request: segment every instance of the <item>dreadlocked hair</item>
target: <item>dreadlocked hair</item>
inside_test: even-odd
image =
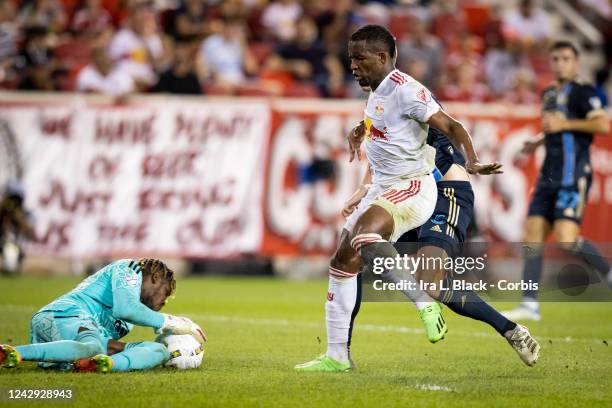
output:
[[[169,282],[171,287],[171,293],[174,294],[176,289],[176,282],[174,278],[174,272],[163,262],[157,259],[147,258],[142,258],[138,260],[138,265],[143,275],[150,275],[157,272],[161,275],[161,277]]]

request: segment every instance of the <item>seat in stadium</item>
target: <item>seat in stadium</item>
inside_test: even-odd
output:
[[[249,50],[252,55],[260,66],[264,63],[266,59],[273,51],[272,47],[268,44],[261,42],[257,42],[259,43],[254,43],[249,46]]]
[[[389,23],[389,29],[394,36],[399,40],[409,35],[412,20],[414,17],[410,14],[403,11],[394,11],[390,18]]]
[[[231,91],[226,88],[217,84],[209,83],[210,84],[205,84],[202,86],[202,90],[205,95],[216,96],[218,96],[231,95]]]
[[[311,98],[320,98],[321,94],[319,90],[316,86],[309,84],[295,84],[287,89],[285,93],[286,97]]]
[[[73,62],[77,64],[88,63],[91,59],[91,46],[87,41],[77,38],[71,38],[62,42],[55,47],[53,51],[55,57],[59,59],[67,61],[71,64]]]
[[[464,14],[466,27],[470,33],[480,36],[484,35],[485,29],[487,24],[490,20],[491,16],[491,11],[489,5],[485,4],[475,4],[467,4],[463,6],[463,10]]]
[[[238,89],[237,95],[241,96],[277,96],[273,89],[259,82],[249,82],[241,85]]]

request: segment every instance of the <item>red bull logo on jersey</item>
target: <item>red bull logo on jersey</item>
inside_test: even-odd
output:
[[[366,129],[366,136],[367,140],[371,141],[372,140],[380,139],[388,141],[388,139],[386,135],[386,129],[388,128],[384,127],[382,131],[373,126],[372,121],[370,118],[366,117],[365,121]]]

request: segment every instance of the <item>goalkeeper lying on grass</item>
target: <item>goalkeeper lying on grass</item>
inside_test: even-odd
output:
[[[152,327],[157,333],[190,334],[200,341],[205,341],[206,337],[199,326],[187,318],[158,313],[175,289],[176,283],[173,272],[160,260],[143,258],[139,260],[120,260],[106,266],[85,280],[73,290],[44,307],[31,318],[31,344],[19,346],[0,345],[0,365],[9,368],[18,366],[22,360],[38,361],[40,367],[90,372],[95,371],[100,372],[138,370],[148,369],[165,363],[170,357],[165,345],[149,341],[126,343],[117,341],[128,333],[134,325]]]

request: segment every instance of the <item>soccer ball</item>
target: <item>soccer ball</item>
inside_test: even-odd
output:
[[[164,366],[169,367],[174,367],[182,370],[198,368],[202,364],[204,353],[204,348],[192,335],[162,335],[155,340],[158,342],[164,344],[167,348],[171,356]]]

